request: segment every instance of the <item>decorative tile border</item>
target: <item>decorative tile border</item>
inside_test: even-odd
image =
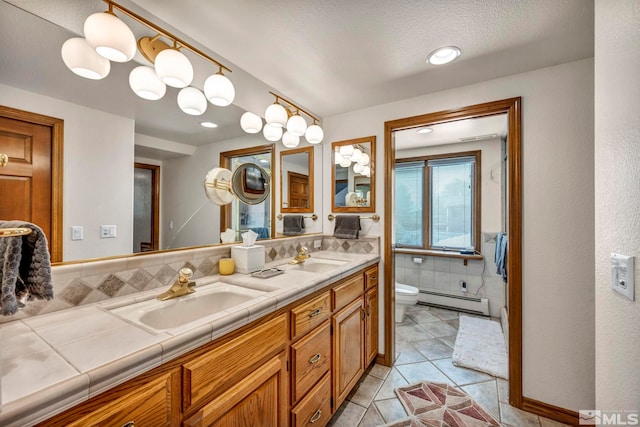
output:
[[[186,267],[194,271],[193,279],[218,274],[218,262],[221,258],[230,257],[231,244],[201,248],[132,256],[128,257],[68,264],[52,267],[55,298],[51,301],[36,301],[28,302],[26,307],[13,316],[0,316],[0,324],[11,321],[124,296],[151,289],[167,287],[177,279],[179,270]],[[261,241],[256,242],[265,246],[265,263],[292,258],[303,245],[313,252],[314,242],[321,240],[321,249],[341,252],[364,253],[379,253],[379,237],[362,237],[357,240],[344,240],[318,234],[300,236]]]

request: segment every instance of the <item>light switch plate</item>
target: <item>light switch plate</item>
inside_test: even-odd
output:
[[[610,288],[628,298],[629,300],[634,301],[635,296],[634,293],[635,284],[634,277],[635,274],[634,269],[635,257],[631,256],[627,256],[615,253],[611,253],[611,279]]]
[[[71,240],[83,240],[83,226],[72,226],[72,231]]]
[[[100,237],[103,238],[115,238],[116,236],[116,225],[101,225],[100,230]]]

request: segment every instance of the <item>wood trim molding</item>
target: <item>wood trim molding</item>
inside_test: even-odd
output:
[[[571,425],[579,425],[579,414],[574,411],[559,407],[533,399],[526,397],[522,397],[522,409],[528,412],[566,424]]]
[[[385,122],[385,139],[384,143],[385,163],[385,183],[391,183],[395,162],[395,146],[393,132],[398,130],[407,129],[464,119],[489,116],[506,113],[508,117],[508,160],[507,168],[509,191],[507,204],[508,216],[507,232],[509,236],[508,259],[509,282],[508,291],[508,315],[510,331],[508,342],[509,352],[509,373],[510,405],[521,409],[523,405],[522,386],[522,215],[522,172],[521,97],[484,103]],[[393,361],[395,339],[394,334],[395,317],[394,302],[394,258],[391,244],[394,201],[393,192],[389,191],[385,194],[384,209],[384,303],[385,323],[384,364],[390,367]]]
[[[51,260],[52,263],[62,262],[63,256],[63,158],[64,136],[64,120],[40,114],[4,106],[0,106],[0,116],[8,118],[51,127],[52,148],[51,157],[52,186],[51,203],[51,235],[49,238],[51,246],[50,250]]]
[[[152,250],[155,251],[159,250],[159,229],[160,225],[159,221],[160,203],[160,167],[161,166],[135,162],[133,167],[143,169],[150,170],[152,174],[152,224],[153,232],[151,238],[151,242]]]

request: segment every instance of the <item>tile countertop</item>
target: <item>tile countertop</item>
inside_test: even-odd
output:
[[[185,353],[203,345],[357,271],[379,262],[379,254],[357,254],[322,251],[312,253],[312,258],[348,261],[325,273],[315,273],[289,268],[285,273],[266,279],[253,278],[249,275],[209,276],[196,280],[196,288],[216,281],[259,289],[266,287],[276,289],[242,304],[183,326],[158,333],[128,322],[108,311],[114,308],[154,298],[166,288],[155,289],[103,302],[5,323],[0,326],[0,358],[1,388],[0,425],[21,427],[42,421]],[[280,260],[264,266],[268,268],[283,265],[288,260]]]

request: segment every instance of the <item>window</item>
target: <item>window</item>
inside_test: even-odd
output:
[[[480,222],[480,151],[468,152],[398,160],[395,171],[395,246],[432,250],[457,250],[469,248],[479,248]]]

